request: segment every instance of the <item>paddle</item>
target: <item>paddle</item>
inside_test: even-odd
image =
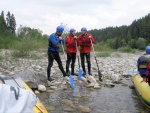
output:
[[[78,64],[79,67],[78,72],[78,80],[81,80],[82,74],[82,69],[80,67],[80,62],[79,55],[79,51],[77,47],[77,41],[75,40],[77,52]]]
[[[93,50],[94,55],[97,66],[98,70],[98,73],[99,81],[102,81],[102,77],[101,79],[102,75],[99,69],[99,67],[96,56],[93,45],[92,40],[90,39]]]
[[[74,80],[73,79],[71,73],[70,75],[70,70],[69,72],[70,76],[69,74],[69,80],[71,88],[75,88]],[[61,42],[61,43],[64,55],[67,67],[68,68],[69,68],[67,64],[66,56],[65,53],[62,41]]]

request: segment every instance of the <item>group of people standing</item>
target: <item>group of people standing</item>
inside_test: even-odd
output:
[[[51,34],[48,39],[49,44],[48,47],[48,59],[47,76],[47,80],[51,82],[51,81],[55,80],[50,76],[51,70],[52,65],[53,67],[53,61],[55,60],[57,63],[64,77],[68,78],[70,73],[72,75],[76,75],[78,74],[74,72],[76,57],[77,49],[79,50],[80,54],[82,70],[83,70],[83,75],[84,77],[87,73],[86,74],[85,63],[85,57],[86,59],[86,60],[88,68],[88,74],[91,75],[92,75],[91,70],[91,66],[90,57],[91,47],[95,40],[91,34],[87,33],[87,29],[84,27],[81,28],[81,36],[80,34],[77,38],[76,34],[76,30],[74,29],[70,29],[70,34],[64,38],[66,39],[62,38],[62,34],[64,30],[64,28],[63,26],[59,26],[56,28],[56,32]],[[64,70],[61,59],[59,55],[59,44],[62,44],[66,46],[67,61],[66,62],[66,71]],[[69,66],[71,62],[71,73],[69,70]]]

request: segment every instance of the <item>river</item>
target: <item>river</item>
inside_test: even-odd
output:
[[[64,92],[64,91],[59,90],[52,93],[42,93],[39,95],[38,96],[43,103],[46,107],[49,113],[67,113],[64,109],[66,106],[63,105],[61,101],[63,99],[67,99],[72,100],[75,104],[76,106],[81,105],[89,107],[91,110],[91,112],[89,113],[150,113],[150,110],[147,108],[146,107],[137,96],[135,89],[128,88],[133,84],[132,82],[129,78],[127,79],[125,78],[121,81],[127,85],[119,84],[115,84],[115,87],[110,88],[103,86],[102,87],[102,88],[97,90],[85,89],[79,86],[72,90],[72,89],[69,90]],[[71,113],[80,113],[77,108],[72,108],[72,109]],[[90,96],[80,98],[73,96],[76,95],[84,95],[87,94]]]

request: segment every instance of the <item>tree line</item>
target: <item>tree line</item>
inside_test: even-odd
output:
[[[137,49],[146,49],[144,48],[148,45],[150,45],[150,14],[147,15],[139,19],[133,21],[130,26],[125,25],[113,27],[109,27],[101,29],[95,29],[88,31],[88,32],[92,34],[96,40],[97,45],[106,45],[114,49],[116,49],[124,47],[129,47]],[[8,11],[7,15],[6,13],[6,19],[4,13],[2,10],[0,17],[0,38],[7,36],[22,37],[22,38],[26,37],[35,38],[39,38],[48,37],[48,35],[42,35],[42,31],[39,29],[32,28],[28,27],[23,27],[21,24],[17,31],[16,30],[16,23],[15,16]],[[81,34],[78,31],[77,35]],[[64,33],[68,33],[68,30],[67,32]],[[66,28],[65,32],[67,30]],[[62,26],[62,23],[61,24]]]
[[[8,11],[7,15],[6,16],[6,20],[5,17],[4,13],[2,10],[0,17],[0,34],[3,35],[9,35],[7,34],[11,35],[9,34],[15,34],[16,26],[16,21],[14,15],[12,14]]]
[[[144,48],[148,45],[150,45],[150,13],[144,17],[141,18],[133,21],[131,25],[128,26],[124,25],[123,25],[119,27],[109,27],[102,29],[96,30],[98,29],[90,30],[89,33],[90,33],[94,36],[97,42],[98,43],[102,44],[106,44],[112,48],[117,49],[123,47],[129,47],[139,49],[146,49]]]
[[[43,37],[47,37],[47,35],[42,35],[43,32],[39,29],[38,29],[27,27],[20,25],[18,29],[17,30],[16,32],[16,22],[14,14],[12,14],[8,11],[7,15],[6,13],[6,17],[5,19],[4,11],[2,11],[0,17],[0,36],[11,36],[13,35],[17,37],[32,37],[34,38],[41,37],[45,36]]]

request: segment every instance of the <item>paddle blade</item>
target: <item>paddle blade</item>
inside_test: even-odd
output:
[[[74,80],[73,79],[71,74],[69,77],[69,79],[71,88],[75,88]]]
[[[78,80],[81,80],[82,74],[82,70],[80,69],[78,69]]]
[[[98,72],[99,81],[102,81],[102,75],[99,69]]]

